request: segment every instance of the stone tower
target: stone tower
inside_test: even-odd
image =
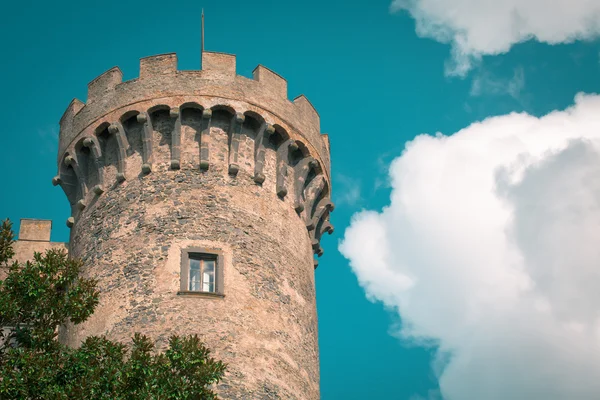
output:
[[[119,67],[112,68],[89,83],[86,104],[74,98],[61,119],[57,175],[52,182],[62,187],[71,205],[72,215],[66,223],[71,227],[70,254],[85,261],[85,275],[98,278],[102,299],[94,315],[84,325],[65,327],[60,336],[65,343],[76,346],[88,335],[104,334],[113,339],[128,343],[134,331],[148,334],[164,347],[170,335],[199,334],[218,358],[229,364],[225,381],[217,388],[221,398],[252,399],[319,399],[319,364],[314,274],[322,234],[334,231],[328,220],[334,205],[330,202],[330,165],[328,136],[320,133],[319,115],[304,95],[288,101],[286,80],[260,64],[253,72],[253,79],[236,75],[235,55],[203,51],[201,71],[178,71],[175,53],[141,59],[139,78],[124,82]]]

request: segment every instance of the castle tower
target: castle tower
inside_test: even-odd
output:
[[[252,79],[236,75],[236,56],[203,51],[201,71],[178,71],[175,53],[141,59],[139,78],[124,82],[119,67],[112,68],[89,83],[86,104],[74,98],[61,119],[57,175],[52,182],[62,187],[71,205],[72,215],[66,223],[71,227],[70,254],[85,261],[85,275],[98,278],[102,299],[94,315],[84,325],[67,327],[60,335],[65,343],[76,346],[88,335],[103,335],[127,343],[135,331],[147,334],[164,347],[170,335],[199,334],[218,358],[229,364],[225,382],[218,389],[221,398],[254,398],[319,399],[319,364],[314,275],[322,234],[334,231],[328,220],[334,205],[330,202],[330,168],[328,136],[320,133],[319,115],[304,95],[288,101],[286,80],[260,64],[254,71]]]

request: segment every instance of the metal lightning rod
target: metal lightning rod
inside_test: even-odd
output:
[[[202,8],[201,21],[201,53],[205,52],[204,51],[204,12]]]

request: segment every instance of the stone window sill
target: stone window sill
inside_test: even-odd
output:
[[[209,292],[195,291],[178,291],[176,295],[189,296],[210,297],[215,298],[224,298],[225,296],[224,294],[218,293]]]

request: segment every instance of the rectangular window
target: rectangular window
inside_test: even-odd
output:
[[[200,292],[217,293],[217,279],[218,257],[214,254],[209,254],[189,252],[187,255],[187,265],[185,266],[187,271],[187,284],[186,290],[192,292]]]

